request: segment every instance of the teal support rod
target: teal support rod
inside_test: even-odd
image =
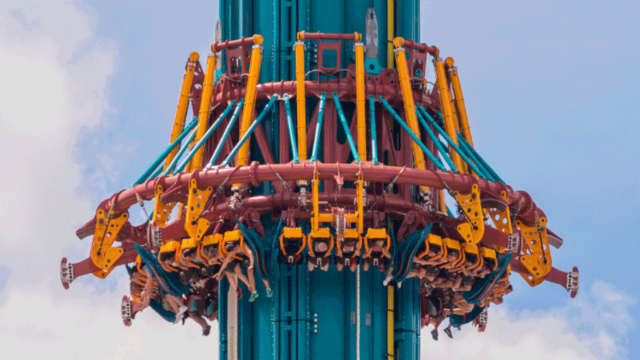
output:
[[[178,173],[183,171],[187,164],[193,157],[201,148],[211,135],[231,111],[236,100],[232,100],[232,102],[230,103],[219,117],[211,126],[198,142],[192,149],[186,157],[184,161],[179,165],[173,173],[174,174]],[[200,166],[200,164],[197,165]]]
[[[460,141],[461,139],[461,144],[465,145],[465,146],[471,154],[476,156],[480,164],[482,164],[489,174],[491,174],[494,179],[504,184],[506,184],[488,164],[463,137],[459,137]]]
[[[371,129],[372,155],[372,159],[374,166],[379,164],[378,160],[377,149],[377,138],[375,112],[375,100],[372,94],[369,97],[370,119]]]
[[[393,109],[388,103],[385,99],[380,96],[380,99],[383,105],[387,110],[394,118],[403,128],[407,132],[414,142],[416,142],[423,151],[436,166],[440,170],[444,172],[446,170],[444,166],[429,150],[420,140],[413,132],[409,127]]]
[[[181,148],[167,168],[167,169],[160,174],[158,175],[163,176],[170,174],[173,169],[175,168],[183,154],[185,153],[188,148],[188,144],[190,144],[193,140],[196,135],[198,127],[197,125],[195,128],[189,136],[186,141],[184,146]],[[158,176],[154,172],[154,177]],[[162,170],[162,168],[158,169]]]
[[[237,105],[235,110],[230,120],[228,125],[225,130],[207,166],[210,167],[214,165],[218,157],[221,152],[225,142],[229,136],[232,129],[239,115],[244,103],[244,98],[242,98]]]
[[[311,159],[311,163],[314,163],[317,159],[317,154],[319,141],[322,129],[323,117],[326,100],[326,93],[322,91],[320,98],[318,116],[313,146]]]
[[[485,179],[489,179],[489,177],[477,168],[475,165],[466,155],[452,140],[446,133],[435,121],[426,111],[420,104],[417,104],[417,108],[422,114],[438,131],[445,139],[451,148],[453,148],[467,164],[478,176]]]
[[[247,130],[236,146],[234,148],[229,155],[220,165],[222,167],[227,166],[239,150],[240,148],[247,140],[251,135],[257,126],[264,118],[269,111],[270,111],[278,97],[278,95],[274,95],[260,114]]]
[[[469,148],[465,142],[461,141],[460,141],[459,145],[462,150],[465,151],[466,155],[474,162],[481,171],[487,175],[489,180],[493,181],[497,181],[497,179],[495,178],[469,149]],[[462,135],[458,134],[458,139],[460,140],[462,139]]]
[[[180,136],[165,149],[161,154],[152,164],[135,182],[132,186],[140,184],[144,182],[150,178],[154,178],[162,171],[162,167],[159,168],[160,170],[153,171],[159,166],[162,161],[164,161],[171,151],[182,142],[182,141],[189,133],[193,128],[197,126],[198,122],[198,118],[194,117],[192,120],[183,131]],[[149,175],[153,172],[152,176]]]
[[[284,102],[286,111],[286,116],[287,120],[290,143],[292,151],[293,159],[293,163],[299,163],[299,159],[297,145],[295,136],[294,132],[295,130],[293,126],[291,111],[290,109],[289,96],[288,94],[284,94],[283,97]]]
[[[350,131],[349,127],[342,109],[338,94],[334,92],[333,95],[334,102],[340,119],[343,127],[353,156],[355,161],[359,164],[361,161],[358,154],[352,137]]]
[[[460,172],[455,166],[451,160],[449,156],[443,147],[440,141],[437,137],[433,131],[426,122],[419,111],[416,111],[417,116],[420,123],[424,129],[425,129],[432,141],[438,149],[446,163],[448,164],[449,168],[455,172]]]
[[[456,218],[452,212],[447,205],[446,208],[448,216],[455,218]]]

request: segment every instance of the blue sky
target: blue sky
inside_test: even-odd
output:
[[[562,357],[640,358],[636,319],[640,319],[638,266],[634,256],[640,249],[634,235],[640,231],[639,123],[640,113],[640,4],[636,1],[544,1],[523,3],[510,1],[421,1],[421,41],[440,47],[442,56],[453,56],[458,66],[476,148],[511,187],[528,191],[547,215],[549,227],[565,239],[564,247],[552,251],[555,266],[565,271],[577,264],[581,273],[581,292],[572,302],[564,289],[548,283],[532,289],[521,280],[513,280],[516,289],[501,310],[493,309],[489,331],[479,336],[467,329],[457,336],[470,351],[489,350],[488,358],[502,358],[526,348]],[[68,335],[92,344],[85,334],[105,332],[113,337],[113,349],[103,351],[104,358],[140,356],[155,339],[187,341],[194,352],[202,348],[196,325],[171,330],[145,312],[130,329],[122,327],[117,310],[119,299],[127,290],[123,274],[113,274],[107,282],[84,278],[65,293],[58,282],[57,266],[61,255],[76,261],[88,255],[88,242],[77,242],[73,231],[91,217],[97,202],[128,186],[167,144],[186,58],[194,50],[205,56],[212,40],[219,9],[216,1],[193,1],[186,5],[162,6],[156,2],[102,1],[9,1],[0,6],[0,134],[0,167],[19,170],[22,179],[3,171],[1,184],[12,191],[0,193],[0,217],[0,336],[0,343],[11,348],[20,342],[16,334],[28,334],[43,341],[48,352],[64,351]],[[422,340],[423,354],[461,354],[460,342],[433,341]],[[508,333],[522,336],[505,344]],[[81,347],[72,351],[77,357],[85,353]]]

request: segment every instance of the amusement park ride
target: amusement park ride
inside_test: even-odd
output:
[[[124,264],[129,272],[131,293],[123,298],[121,311],[125,325],[130,326],[136,313],[148,306],[170,322],[193,318],[207,335],[210,327],[205,319],[218,320],[220,359],[419,359],[421,327],[435,325],[431,335],[437,340],[439,324],[447,318],[455,329],[470,322],[482,332],[487,324],[487,306],[500,303],[512,289],[508,278],[515,271],[533,288],[545,281],[562,285],[574,298],[578,290],[578,269],[563,273],[552,266],[551,247],[559,248],[564,241],[547,227],[547,216],[526,192],[511,189],[474,148],[457,68],[452,57],[442,58],[439,48],[419,42],[419,0],[273,0],[221,0],[217,36],[203,69],[196,52],[189,54],[169,146],[132,185],[100,203],[92,219],[76,232],[80,239],[93,236],[89,258],[76,263],[61,261],[61,277],[64,288],[85,274],[105,278],[116,268]],[[140,205],[150,220],[134,226],[129,220],[129,208]],[[424,76],[431,62],[435,68],[435,80]],[[190,104],[194,119],[185,121]]]

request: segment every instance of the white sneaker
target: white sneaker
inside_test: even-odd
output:
[[[391,275],[387,275],[386,279],[383,282],[383,286],[388,286],[389,282],[392,280],[392,276]]]
[[[397,284],[397,288],[400,289],[401,287],[402,282],[398,282]]]

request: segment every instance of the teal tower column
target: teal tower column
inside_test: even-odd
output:
[[[272,298],[266,298],[266,290],[260,279],[256,279],[258,299],[250,304],[247,288],[241,284],[244,296],[240,299],[229,293],[229,286],[224,279],[219,286],[220,359],[328,360],[359,359],[365,360],[419,359],[420,313],[418,283],[414,278],[403,282],[400,289],[394,288],[393,304],[388,304],[388,288],[382,284],[386,275],[376,268],[352,272],[347,268],[340,272],[332,264],[327,272],[317,269],[311,272],[304,263],[297,266],[280,265],[279,279],[271,284],[274,294]],[[220,12],[222,41],[260,34],[264,37],[264,51],[259,83],[295,80],[295,59],[294,46],[297,32],[348,33],[365,33],[365,17],[369,8],[375,9],[378,21],[378,64],[387,68],[388,10],[389,0],[220,0]],[[393,5],[393,33],[391,38],[398,36],[419,42],[420,0],[394,0]],[[275,161],[283,163],[290,160],[279,154],[283,131],[279,128],[280,106],[275,106],[273,111],[262,123]],[[354,63],[352,44],[344,41],[342,68]],[[274,194],[272,184],[264,183],[252,190],[252,196]],[[262,223],[267,234],[277,226],[270,214],[263,214]],[[314,68],[313,48],[305,51],[305,69]],[[259,147],[252,138],[251,151],[254,157],[261,157]],[[388,309],[393,309],[393,329],[388,328]],[[305,234],[310,232],[310,223],[300,224]],[[389,338],[393,339],[393,356],[389,356]]]

